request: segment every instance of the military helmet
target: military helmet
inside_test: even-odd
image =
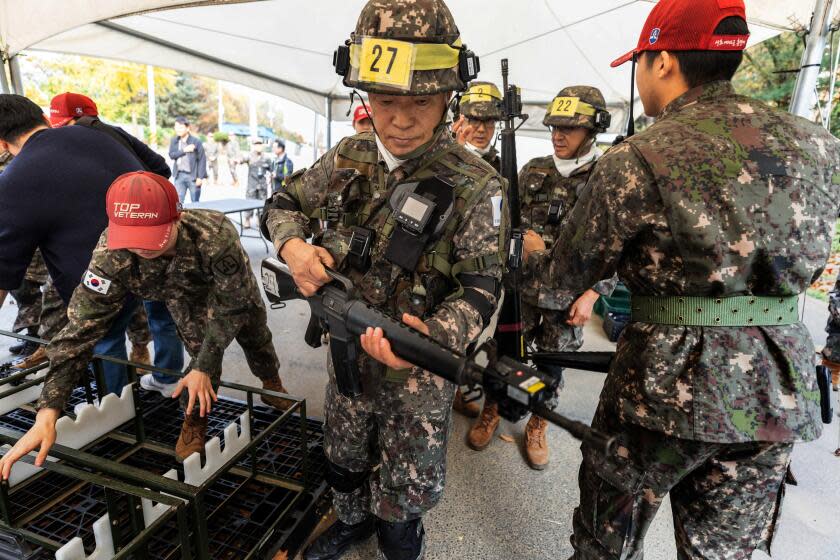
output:
[[[369,0],[362,10],[354,32],[348,41],[336,51],[334,58],[335,71],[344,77],[344,85],[373,93],[413,95],[427,95],[443,92],[464,90],[467,82],[475,78],[479,69],[477,57],[462,44],[459,31],[447,6],[442,0]]]
[[[462,95],[459,103],[460,113],[468,118],[501,120],[503,118],[501,106],[502,99],[502,95],[498,88],[492,83],[477,81],[471,83],[466,93]]]
[[[561,90],[548,106],[543,121],[544,126],[582,127],[598,132],[604,132],[609,127],[611,119],[606,107],[606,103],[603,95],[599,89],[591,86],[571,86]]]

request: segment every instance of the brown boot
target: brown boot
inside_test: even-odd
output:
[[[460,388],[458,388],[453,403],[453,409],[457,412],[469,418],[478,418],[481,409],[477,401],[466,402]]]
[[[273,396],[267,395],[261,395],[260,398],[263,403],[276,409],[283,411],[288,410],[294,403],[294,401]],[[281,393],[288,394],[288,392],[283,385],[279,375],[273,379],[263,380],[263,388],[269,390]]]
[[[13,365],[16,369],[28,369],[48,361],[48,358],[44,346],[39,346],[33,353],[28,356],[15,362]]]
[[[147,346],[136,345],[132,345],[129,361],[136,363],[150,365],[152,364],[150,354]],[[148,373],[147,370],[138,368],[137,373],[138,377]]]
[[[498,405],[494,403],[489,404],[485,403],[478,421],[473,425],[468,434],[468,445],[476,451],[480,451],[486,448],[491,442],[500,422],[500,417],[498,413]]]
[[[527,423],[525,437],[525,451],[527,460],[531,468],[537,470],[544,470],[547,466],[549,462],[549,453],[546,436],[548,422],[533,414]]]
[[[208,421],[206,416],[202,418],[196,415],[189,415],[184,420],[178,440],[175,447],[176,458],[179,462],[183,462],[189,456],[196,452],[203,455],[205,451],[205,442],[207,426]]]
[[[833,391],[837,391],[840,390],[840,364],[828,360],[823,357],[822,364],[823,365],[831,370],[832,384]]]

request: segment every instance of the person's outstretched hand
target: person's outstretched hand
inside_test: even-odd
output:
[[[56,441],[56,431],[55,426],[60,414],[59,410],[51,408],[42,408],[37,412],[35,423],[0,460],[0,474],[3,480],[8,480],[10,475],[13,464],[25,455],[36,449],[40,449],[35,461],[36,466],[42,466],[48,455],[49,450]]]

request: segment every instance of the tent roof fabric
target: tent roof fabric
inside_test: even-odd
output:
[[[333,99],[333,118],[344,118],[349,92],[332,69],[332,51],[350,35],[364,0],[269,0],[250,2],[187,2],[176,0],[124,0],[94,3],[87,0],[0,0],[0,41],[9,56],[27,48],[132,61],[197,73],[271,92],[325,115],[327,98]],[[556,0],[447,0],[466,44],[481,57],[481,79],[500,82],[500,59],[509,58],[511,81],[521,87],[524,102],[537,107],[548,102],[562,86],[585,83],[601,88],[609,105],[619,107],[628,105],[630,68],[610,69],[609,62],[634,46],[643,23],[654,2],[650,0],[591,0],[585,3]],[[808,27],[814,0],[746,0],[752,33],[751,45],[788,29]]]

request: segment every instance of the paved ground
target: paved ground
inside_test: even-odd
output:
[[[514,444],[498,438],[481,454],[470,450],[464,443],[470,421],[456,416],[449,446],[447,489],[441,504],[427,517],[428,560],[542,560],[567,558],[570,554],[571,514],[578,501],[577,474],[580,458],[577,442],[557,428],[548,431],[552,462],[548,471],[531,471],[522,460],[521,447],[524,421],[514,425],[504,423],[499,433],[514,437]],[[838,445],[837,421],[815,442],[797,446],[794,455],[795,472],[801,484],[788,488],[782,518],[772,558],[818,560],[840,558],[840,536],[836,532],[840,499],[840,460],[831,454]],[[301,339],[309,313],[306,305],[296,301],[284,309],[268,312],[276,347],[283,363],[282,374],[287,387],[292,393],[306,397],[310,414],[321,415],[323,408],[323,391],[326,380],[324,349],[312,350]],[[561,399],[561,412],[581,421],[591,420],[604,375],[570,370]],[[666,560],[676,558],[667,502],[653,524],[646,541],[646,560]],[[224,379],[250,384],[257,381],[248,373],[241,350],[235,342],[224,358]],[[809,299],[805,304],[805,319],[818,345],[824,344],[825,303]],[[586,328],[584,350],[602,350],[611,348],[596,317]],[[255,270],[266,255],[261,241],[244,240]],[[346,555],[347,560],[374,559],[375,544],[373,540]],[[209,198],[241,197],[243,189],[209,187],[204,194]],[[17,308],[8,303],[0,311],[0,328],[9,328]],[[8,342],[0,339],[0,362],[6,361]],[[758,552],[752,559],[766,559],[768,555]]]

